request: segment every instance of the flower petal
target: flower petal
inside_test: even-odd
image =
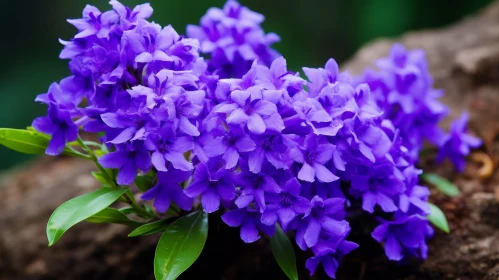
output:
[[[100,157],[98,161],[103,167],[108,168],[119,168],[123,166],[127,160],[128,158],[128,152],[123,150],[120,151],[112,152],[101,157]]]
[[[256,241],[260,238],[258,229],[256,227],[255,222],[251,219],[247,219],[243,224],[241,227],[240,234],[241,239],[246,243],[251,243]]]
[[[184,193],[188,196],[192,198],[195,198],[202,194],[208,187],[208,186],[205,182],[199,181],[195,182],[194,182],[187,187],[184,191]]]
[[[314,182],[315,180],[315,169],[306,162],[305,162],[300,170],[298,174],[298,179],[303,180],[301,181]]]
[[[312,247],[317,244],[321,230],[321,226],[318,221],[314,220],[316,219],[311,219],[307,227],[304,235],[304,239],[306,244],[309,248]]]
[[[216,191],[215,189],[208,188],[203,194],[201,199],[201,203],[205,212],[210,213],[212,213],[218,210],[220,205],[220,197]]]
[[[253,113],[255,114],[250,115],[248,121],[247,125],[249,130],[253,133],[258,135],[259,134],[263,134],[265,131],[266,127],[264,122],[261,116],[257,114]]]
[[[237,209],[228,212],[222,215],[222,219],[225,223],[231,227],[237,227],[241,226],[244,221],[245,221],[247,216],[246,211],[246,209]]]

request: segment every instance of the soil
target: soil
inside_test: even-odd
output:
[[[464,110],[470,111],[470,127],[473,133],[484,140],[484,146],[470,156],[467,168],[462,174],[455,173],[450,165],[435,166],[432,156],[424,158],[421,164],[424,170],[438,173],[454,182],[461,189],[462,195],[451,199],[433,189],[431,200],[442,208],[449,220],[451,235],[438,231],[429,244],[431,253],[425,262],[413,260],[403,264],[397,264],[386,260],[380,247],[373,240],[352,236],[362,247],[346,257],[337,275],[337,279],[410,279],[481,279],[492,280],[499,279],[499,173],[496,168],[499,162],[499,59],[499,1],[478,14],[446,28],[409,33],[395,40],[379,40],[364,47],[343,67],[356,74],[378,58],[386,55],[392,43],[398,41],[410,48],[422,48],[426,50],[436,87],[444,89],[446,94],[442,101],[452,109],[451,119],[457,117]],[[45,233],[45,225],[52,211],[63,201],[97,188],[97,181],[90,175],[93,165],[75,158],[42,158],[0,174],[0,268],[0,279],[153,279],[153,255],[159,235],[137,238],[127,238],[130,229],[124,226],[82,223],[69,230],[56,245],[48,248]],[[273,259],[267,239],[262,239],[253,244],[244,244],[238,237],[238,230],[223,225],[217,215],[211,215],[209,236],[205,249],[198,260],[180,279],[286,279]],[[300,279],[327,279],[321,274],[310,277],[303,267],[306,255],[297,253]]]

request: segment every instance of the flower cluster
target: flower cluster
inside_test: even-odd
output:
[[[378,61],[380,72],[368,71],[361,77],[352,77],[346,72],[340,72],[336,60],[330,59],[323,68],[303,68],[306,79],[286,68],[286,60],[269,46],[280,39],[273,33],[265,34],[259,25],[265,18],[234,1],[229,0],[223,9],[211,8],[201,20],[201,26],[188,26],[187,37],[179,35],[171,26],[162,27],[146,20],[153,13],[148,3],[131,9],[111,0],[112,11],[102,12],[90,5],[85,8],[81,19],[69,20],[79,31],[71,41],[61,41],[64,47],[60,58],[68,59],[71,76],[51,85],[48,93],[39,95],[36,100],[48,105],[48,115],[32,122],[35,129],[52,136],[46,154],[59,155],[67,143],[77,140],[79,129],[98,134],[109,152],[98,159],[103,168],[118,169],[116,181],[119,185],[132,185],[138,174],[153,173],[156,184],[141,196],[145,200],[153,200],[157,213],[165,213],[173,205],[187,211],[200,206],[207,214],[223,209],[222,220],[231,227],[240,227],[241,240],[248,243],[258,240],[262,233],[271,236],[277,224],[287,232],[294,232],[298,247],[313,254],[305,264],[312,274],[320,264],[333,279],[343,256],[359,246],[347,239],[351,230],[347,215],[357,205],[375,217],[379,224],[372,232],[372,238],[383,244],[389,260],[413,256],[425,258],[427,254],[426,240],[433,234],[426,217],[430,211],[427,201],[430,191],[417,183],[420,170],[415,165],[424,138],[441,147],[440,157],[450,156],[460,169],[470,148],[480,144],[479,140],[464,133],[466,120],[465,116],[453,125],[451,133],[447,136],[437,126],[449,110],[435,99],[442,93],[434,89],[422,51],[407,52],[400,44],[394,46],[389,57]],[[199,53],[210,54],[207,62]]]
[[[425,140],[440,148],[440,161],[447,155],[451,160],[460,172],[464,167],[464,156],[469,155],[469,148],[475,148],[481,145],[481,140],[465,134],[467,119],[466,112],[452,126],[451,132],[448,136],[439,127],[439,122],[449,114],[449,108],[437,100],[443,95],[443,91],[433,88],[433,80],[429,72],[424,50],[407,51],[401,44],[394,44],[388,57],[380,59],[375,63],[379,70],[366,69],[363,75],[357,79],[357,83],[367,83],[373,92],[378,106],[384,111],[384,117],[390,120],[397,129],[409,156],[411,162],[417,162],[419,153],[422,148]]]
[[[210,8],[207,12],[201,19],[200,26],[192,25],[187,26],[187,35],[191,38],[199,39],[200,45],[200,52],[204,54],[208,54],[212,56],[208,64],[210,72],[214,72],[222,78],[236,77],[240,77],[248,71],[255,60],[264,65],[269,66],[272,61],[279,56],[278,52],[270,48],[272,44],[280,41],[280,37],[274,33],[265,34],[260,25],[264,20],[264,16],[260,14],[250,10],[246,7],[242,6],[235,0],[228,0],[223,9],[215,8]]]

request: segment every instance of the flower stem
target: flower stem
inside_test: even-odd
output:
[[[89,148],[85,141],[78,136],[77,143],[79,143],[82,148],[89,154],[90,158],[95,164],[102,175],[106,178],[108,182],[112,184],[111,187],[118,188],[121,186],[117,185],[113,177],[108,173],[106,169],[102,167],[98,161],[97,157],[91,148]],[[128,189],[122,197],[122,199],[130,205],[134,210],[136,214],[142,217],[147,218],[157,218],[147,211],[137,203],[134,196],[132,192]]]

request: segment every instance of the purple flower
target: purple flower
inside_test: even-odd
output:
[[[117,1],[113,0],[109,2],[112,6],[115,11],[119,14],[120,18],[120,23],[122,30],[127,30],[131,29],[137,25],[140,20],[144,20],[148,18],[153,14],[153,10],[149,3],[138,5],[132,10],[128,7],[125,6]]]
[[[173,59],[165,52],[175,41],[179,36],[170,25],[161,30],[159,26],[147,23],[147,24],[139,26],[138,30],[132,30],[124,32],[124,43],[132,50],[135,55],[134,61],[140,63],[149,63],[154,61],[167,62],[173,61]]]
[[[40,102],[47,104],[52,103],[50,102],[57,104],[61,108],[74,112],[76,110],[76,106],[79,105],[83,97],[88,93],[88,89],[84,87],[81,80],[74,76],[70,76],[61,80],[59,84],[55,83],[51,84],[47,93],[38,95],[35,101]]]
[[[248,208],[243,208],[230,211],[222,215],[222,219],[225,223],[231,227],[241,227],[240,232],[240,236],[242,240],[246,243],[251,243],[256,241],[260,238],[259,231],[264,232],[266,235],[271,236],[275,233],[275,226],[268,226],[261,223],[261,214],[256,210]]]
[[[341,122],[333,120],[329,113],[325,111],[320,102],[315,99],[309,98],[303,101],[298,101],[294,102],[294,108],[297,114],[297,118],[292,118],[287,120],[287,127],[294,125],[303,128],[301,121],[305,121],[305,122],[312,130],[314,134],[320,135],[335,136],[338,132],[343,126]],[[310,134],[306,129],[299,134]],[[297,120],[300,120],[298,123]]]
[[[265,89],[263,95],[269,95],[270,92],[279,92],[273,96],[279,99],[283,99],[275,103],[284,103],[299,92],[303,92],[303,86],[306,82],[298,74],[287,70],[286,61],[284,57],[280,57],[273,60],[273,61],[269,68],[262,65],[257,65],[257,77],[259,86]]]
[[[101,118],[104,123],[110,127],[113,128],[119,129],[120,133],[108,142],[115,144],[119,144],[124,143],[128,141],[139,140],[143,140],[147,137],[147,132],[154,128],[158,127],[158,123],[150,114],[146,113],[127,113],[120,111],[114,113],[106,113],[101,115]]]
[[[404,193],[400,194],[398,206],[400,210],[405,213],[415,213],[425,215],[429,215],[431,210],[427,202],[430,194],[430,190],[426,187],[418,185],[419,175],[422,174],[422,170],[417,169],[413,166],[409,166],[403,171],[405,178],[406,189]]]
[[[201,203],[205,212],[210,213],[217,211],[220,205],[220,199],[228,201],[235,199],[235,188],[232,182],[232,174],[225,169],[221,168],[216,159],[212,159],[206,163],[200,163],[198,164],[194,173],[194,181],[185,190],[186,195],[192,198],[197,197],[201,195]]]
[[[238,174],[234,177],[234,183],[238,186],[242,188],[241,195],[235,200],[235,204],[240,208],[248,207],[250,203],[255,202],[258,209],[262,212],[264,211],[266,205],[265,200],[265,193],[279,193],[281,190],[274,179],[270,176],[266,175],[262,173],[258,174],[253,173],[243,169],[243,171]]]
[[[48,115],[44,117],[39,117],[34,120],[32,125],[37,131],[51,135],[51,139],[47,148],[46,149],[46,154],[55,156],[61,154],[64,150],[66,142],[71,142],[76,140],[78,136],[78,128],[72,120],[69,111],[58,108],[56,104],[49,102]]]
[[[169,209],[171,202],[173,202],[177,204],[179,208],[187,211],[191,210],[193,201],[190,197],[186,196],[179,183],[185,182],[190,177],[191,173],[170,168],[167,172],[158,172],[157,176],[158,180],[157,184],[152,188],[143,194],[141,198],[145,200],[150,200],[154,199],[154,206],[158,212],[163,213]]]
[[[355,118],[344,121],[345,127],[344,126],[345,135],[344,135],[352,148],[359,151],[366,159],[373,163],[378,159],[383,159],[390,150],[392,145],[392,142],[385,132],[380,127],[369,122],[363,122],[359,117],[353,117]]]
[[[99,158],[99,163],[106,168],[114,168],[119,169],[117,180],[118,185],[131,185],[137,176],[137,169],[146,172],[151,168],[151,161],[149,153],[145,148],[142,141],[135,141],[132,143],[129,142],[124,144],[116,145],[117,151],[105,155]]]
[[[394,202],[395,195],[401,194],[406,189],[403,181],[394,174],[394,167],[391,163],[387,162],[372,165],[370,166],[361,165],[357,166],[356,171],[351,174],[351,193],[360,195],[362,198],[362,209],[373,214],[375,205],[379,205],[384,212],[395,212],[398,208]]]
[[[288,225],[297,215],[306,214],[310,209],[311,205],[309,200],[299,195],[300,193],[300,182],[295,178],[291,178],[283,185],[281,192],[273,194],[271,193],[267,194],[267,205],[262,215],[262,223],[270,226],[275,224],[278,220],[283,228],[286,229]]]
[[[261,170],[264,163],[269,162],[273,166],[278,169],[287,169],[286,160],[286,154],[289,150],[286,144],[287,141],[282,135],[269,133],[264,135],[255,136],[256,142],[256,148],[252,151],[249,154],[248,160],[249,170],[254,173],[259,173]]]
[[[75,37],[76,39],[83,38],[90,36],[95,35],[100,38],[109,38],[110,27],[118,22],[119,18],[118,14],[114,11],[109,11],[102,13],[95,7],[88,4],[83,11],[83,15],[82,19],[71,19],[67,21],[76,27],[80,31]]]
[[[436,145],[441,144],[444,134],[437,125],[447,114],[449,109],[437,100],[442,96],[444,92],[432,88],[433,81],[429,72],[424,50],[407,51],[401,44],[394,44],[388,57],[380,59],[376,63],[380,71],[367,70],[358,82],[368,84],[379,107],[384,113],[385,118],[392,121],[395,127],[399,129],[403,144],[408,150],[411,162],[416,162],[421,148],[425,139]]]
[[[184,153],[193,149],[194,147],[192,138],[188,136],[176,136],[172,124],[166,122],[158,131],[157,133],[151,133],[145,142],[145,146],[148,150],[153,151],[151,159],[152,159],[152,163],[157,170],[165,172],[167,171],[167,162],[171,163],[175,169],[178,169],[184,171],[189,171],[194,168],[191,162],[188,162],[184,157]]]
[[[263,99],[262,92],[258,87],[252,87],[246,90],[235,90],[229,95],[234,103],[230,105],[232,109],[228,115],[227,120],[227,124],[239,125],[243,125],[247,126],[248,130],[255,134],[263,134],[267,128],[267,127],[263,119],[277,113],[277,108],[275,104],[269,101]],[[276,129],[280,131],[279,127],[269,127]],[[224,113],[224,111],[220,109],[219,113]]]
[[[384,244],[385,253],[390,260],[400,261],[405,255],[413,255],[426,260],[428,247],[425,240],[433,235],[433,230],[430,226],[427,220],[417,215],[407,216],[409,215],[395,215],[395,221],[383,221],[372,233],[372,237],[379,242]]]
[[[264,19],[263,15],[254,12],[245,7],[241,6],[237,1],[228,0],[223,9],[213,8],[209,9],[206,14],[201,18],[201,26],[187,25],[187,36],[200,40],[201,52],[211,54],[211,58],[209,62],[209,71],[215,71],[216,70],[221,77],[241,77],[251,67],[251,63],[256,59],[265,65],[269,65],[279,54],[270,48],[273,43],[277,42],[281,39],[274,33],[265,34],[260,25]]]
[[[319,68],[317,69],[304,67],[303,71],[310,81],[307,85],[309,89],[309,97],[316,97],[325,86],[329,83],[335,83],[340,75],[338,65],[335,60],[331,58],[327,62],[324,68]]]
[[[168,111],[170,119],[173,119],[180,131],[186,134],[193,136],[199,136],[200,134],[198,128],[189,120],[197,117],[201,112],[203,108],[203,100],[205,96],[205,92],[201,90],[195,91],[187,91],[180,94],[171,94],[167,96],[166,103],[166,108]]]
[[[409,51],[395,43],[389,56],[377,61],[378,70],[367,70],[360,78],[341,71],[335,60],[330,58],[323,68],[302,68],[308,81],[287,69],[286,60],[270,47],[280,38],[272,33],[266,34],[261,27],[264,17],[232,0],[228,0],[223,9],[210,8],[201,20],[200,25],[187,27],[188,37],[179,35],[170,25],[163,27],[147,20],[152,14],[151,5],[145,4],[130,8],[111,0],[112,11],[102,12],[92,6],[86,6],[81,19],[69,20],[79,31],[71,41],[60,41],[65,46],[59,58],[68,59],[71,76],[51,85],[47,93],[41,94],[35,100],[48,105],[48,115],[34,120],[34,128],[52,137],[45,153],[55,155],[64,152],[66,143],[77,139],[79,127],[98,136],[103,150],[111,151],[98,159],[102,167],[118,169],[116,181],[120,185],[131,185],[140,171],[157,175],[156,184],[141,197],[152,201],[157,212],[166,212],[172,203],[187,212],[200,203],[205,212],[212,213],[223,207],[223,222],[232,227],[240,227],[241,239],[247,243],[259,240],[261,232],[272,236],[277,223],[294,236],[299,247],[312,253],[305,265],[312,275],[320,264],[328,276],[334,278],[342,257],[359,245],[345,240],[350,232],[346,207],[354,213],[362,209],[372,214],[376,211],[389,221],[378,218],[379,224],[371,236],[383,244],[389,259],[400,260],[406,256],[427,257],[426,239],[433,235],[427,219],[429,190],[417,182],[421,171],[416,168],[423,141],[427,140],[440,148],[437,161],[449,157],[459,170],[464,169],[464,157],[481,144],[479,139],[466,134],[466,113],[454,122],[448,136],[438,127],[439,123],[450,110],[438,100],[444,92],[434,89],[423,50]],[[200,51],[210,58],[200,57]]]
[[[340,179],[330,171],[325,165],[328,161],[332,159],[335,152],[335,146],[327,142],[321,142],[324,139],[312,134],[306,137],[303,146],[294,148],[290,152],[290,157],[296,162],[301,164],[301,168],[298,174],[298,179],[309,182],[314,182],[316,177],[320,182],[331,182]]]
[[[344,220],[346,214],[345,211],[345,199],[339,198],[329,198],[324,200],[316,195],[311,201],[312,207],[311,209],[300,222],[296,235],[296,241],[299,247],[303,250],[315,246],[319,240],[321,232],[324,231],[337,236],[341,236],[350,230],[348,222]]]
[[[230,169],[236,167],[240,157],[241,153],[249,152],[255,149],[256,145],[249,135],[244,132],[239,126],[229,126],[229,130],[221,132],[215,131],[214,134],[218,134],[215,138],[210,139],[205,142],[205,152],[208,157],[215,157],[223,154],[223,158],[225,161],[225,168]]]
[[[451,125],[450,132],[442,141],[437,158],[437,162],[442,162],[447,156],[451,161],[454,165],[458,171],[463,171],[465,166],[465,158],[470,152],[470,148],[476,148],[482,145],[482,141],[475,137],[468,134],[466,126],[468,121],[468,115],[465,111],[458,120],[457,118]]]
[[[345,236],[338,238],[339,237],[328,235],[329,239],[323,239],[318,242],[312,249],[314,256],[307,259],[306,263],[306,267],[310,272],[311,277],[315,272],[320,263],[324,269],[324,270],[329,277],[336,279],[336,272],[339,266],[344,255],[348,254],[353,250],[359,247],[359,245],[353,242],[345,240]]]

